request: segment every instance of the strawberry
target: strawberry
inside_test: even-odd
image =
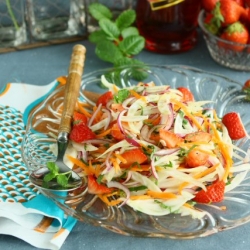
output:
[[[203,8],[208,12],[212,11],[215,7],[216,3],[217,2],[220,0],[202,0],[202,8]]]
[[[207,142],[207,143],[211,141],[212,137],[212,135],[206,132],[202,131],[197,131],[199,132],[195,132],[187,134],[184,139],[186,140],[184,141],[193,142]]]
[[[250,7],[250,0],[244,0],[244,3],[246,8]]]
[[[223,200],[224,199],[225,185],[224,181],[217,181],[208,186],[206,192],[205,190],[201,190],[197,192],[193,200],[200,203],[204,203],[219,202]]]
[[[250,101],[250,79],[248,80],[244,83],[244,84],[242,88],[242,90],[246,95],[246,100]]]
[[[215,17],[224,27],[231,24],[236,22],[239,21],[241,16],[244,12],[244,8],[234,1],[232,0],[221,0],[217,2],[215,7],[213,11]]]
[[[80,143],[84,141],[96,138],[96,136],[92,131],[86,124],[82,123],[79,124],[74,126],[73,127],[69,135],[69,139],[78,143]]]
[[[219,29],[219,25],[216,24],[216,19],[214,18],[214,14],[210,12],[208,13],[206,13],[206,15],[204,19],[204,25],[207,30],[211,33],[215,35],[218,33]]]
[[[224,47],[224,48],[236,51],[241,51],[245,48],[244,47],[243,45],[247,44],[249,37],[249,33],[246,27],[240,22],[235,22],[227,27],[223,33],[221,34],[220,38],[231,42],[243,44],[241,45],[228,44],[221,42],[220,41],[220,46]]]
[[[99,104],[103,104],[101,105],[106,106],[109,101],[113,99],[113,93],[111,91],[107,91],[109,92],[106,92],[99,97],[97,101],[96,106],[99,106]]]
[[[242,90],[250,90],[250,79],[248,79],[244,84],[242,88]]]
[[[223,116],[222,121],[223,125],[224,124],[228,131],[229,135],[232,140],[237,140],[245,137],[246,135],[247,137],[247,133],[242,122],[241,118],[239,114],[235,112],[230,112]]]
[[[125,136],[121,131],[117,123],[115,123],[111,128],[111,132],[110,132],[112,136],[115,140],[120,141],[126,138],[125,137]]]
[[[88,175],[88,193],[93,194],[104,194],[111,193],[112,191],[112,189],[107,187],[107,186],[98,183],[96,177],[93,175]]]
[[[88,120],[86,116],[83,114],[79,112],[75,111],[74,110],[73,119],[73,125],[76,125],[82,123],[87,124],[87,120]]]
[[[177,90],[179,90],[182,94],[183,96],[182,101],[185,102],[194,101],[194,97],[192,93],[188,88],[184,87],[178,87]]]
[[[203,152],[198,149],[192,149],[187,155],[185,159],[186,167],[193,168],[195,167],[207,165],[208,161],[209,155]]]
[[[202,8],[205,9],[206,12],[210,12],[214,9],[216,4],[219,0],[202,0],[201,3]]]
[[[160,129],[159,131],[160,139],[164,141],[166,143],[166,147],[170,148],[174,148],[178,146],[178,144],[182,142],[184,140],[181,137],[170,131],[164,130],[165,129]]]
[[[141,164],[147,161],[148,160],[146,155],[143,153],[141,149],[138,148],[134,149],[133,149],[126,151],[120,155],[126,160],[126,163],[119,164],[121,165],[121,167],[129,168],[127,167],[129,167],[136,163],[137,164]]]
[[[246,0],[232,0],[234,1],[239,5],[243,7],[245,7],[245,3],[243,2]]]

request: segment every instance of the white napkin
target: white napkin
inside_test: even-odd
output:
[[[38,87],[38,86],[20,83],[10,83],[5,86],[0,93],[0,234],[12,235],[21,239],[38,248],[51,249],[60,249],[60,248],[76,223],[76,219],[68,216],[52,201],[38,192],[35,186],[29,181],[27,169],[21,158],[21,144],[25,126],[29,112],[35,105],[39,103],[59,84],[56,80],[50,84]]]

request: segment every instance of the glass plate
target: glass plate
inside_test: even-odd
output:
[[[88,194],[85,182],[81,189],[69,192],[61,192],[41,190],[41,192],[58,204],[67,213],[73,216],[83,222],[102,227],[117,233],[130,236],[151,237],[161,237],[177,239],[188,239],[205,236],[241,225],[250,220],[250,195],[249,172],[244,175],[244,179],[238,187],[226,193],[224,201],[219,203],[204,205],[197,205],[198,208],[207,212],[206,216],[201,219],[194,219],[189,216],[183,216],[176,214],[172,214],[164,216],[150,216],[136,211],[125,205],[120,208],[107,206],[95,195]],[[149,65],[145,66],[124,68],[119,70],[109,69],[100,70],[87,74],[83,77],[80,96],[81,101],[86,98],[82,91],[94,91],[100,93],[107,91],[100,86],[100,79],[101,75],[105,74],[111,82],[115,82],[123,86],[135,85],[140,81],[148,82],[153,81],[158,85],[169,85],[173,88],[184,86],[189,88],[193,93],[196,100],[210,100],[214,102],[211,104],[217,111],[219,117],[231,111],[239,112],[247,131],[250,132],[250,112],[248,111],[250,104],[242,90],[241,84],[220,75],[202,71],[198,69],[185,66],[173,65],[175,66],[159,66]],[[23,158],[29,169],[35,169],[44,166],[47,160],[55,160],[55,156],[51,154],[49,148],[56,141],[48,136],[48,126],[57,131],[59,120],[57,112],[55,110],[62,101],[62,97],[63,87],[53,92],[40,106],[36,111],[31,113],[29,119],[27,126],[26,134],[23,141]],[[249,143],[248,139],[242,139],[234,143],[245,151],[249,151]],[[238,159],[234,159],[236,164]]]

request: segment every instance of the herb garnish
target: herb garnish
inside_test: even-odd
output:
[[[59,168],[56,164],[55,162],[47,162],[47,168],[51,171],[45,175],[43,179],[44,183],[43,184],[44,187],[46,187],[50,181],[55,180],[59,185],[63,187],[67,187],[69,178],[70,178],[72,173],[71,171],[63,173],[59,173]]]
[[[133,25],[136,18],[136,12],[132,9],[124,10],[114,21],[112,12],[104,5],[100,3],[93,3],[89,5],[88,10],[90,14],[94,19],[98,21],[99,29],[91,33],[88,38],[90,42],[95,43],[96,45],[95,53],[101,60],[112,63],[115,68],[126,66],[130,66],[137,65],[146,66],[142,61],[132,58],[138,54],[144,49],[145,45],[145,38],[140,35],[138,29]],[[143,80],[147,75],[145,72],[134,69],[132,73],[133,78],[137,80]]]

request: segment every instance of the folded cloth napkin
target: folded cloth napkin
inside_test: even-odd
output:
[[[56,81],[44,86],[38,86],[20,83],[10,83],[5,86],[0,93],[0,234],[12,235],[21,239],[38,248],[51,249],[59,249],[64,242],[76,223],[76,219],[65,214],[53,201],[41,194],[33,184],[29,180],[27,168],[22,160],[21,153],[21,145],[29,112],[33,108],[52,92],[56,88],[59,83]]]

